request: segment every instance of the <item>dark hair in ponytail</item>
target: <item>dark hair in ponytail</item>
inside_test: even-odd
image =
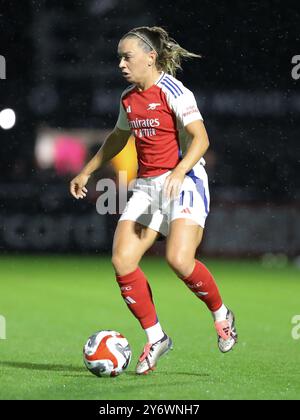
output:
[[[135,28],[130,31],[123,36],[122,39],[130,37],[137,37],[139,40],[141,45],[146,52],[153,50],[157,53],[156,66],[158,69],[175,76],[178,69],[182,69],[181,64],[182,58],[199,58],[202,56],[190,52],[180,46],[174,39],[169,37],[168,33],[162,27],[148,27],[144,26]]]

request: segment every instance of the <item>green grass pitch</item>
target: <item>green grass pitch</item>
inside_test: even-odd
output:
[[[300,271],[291,265],[281,268],[263,268],[260,262],[212,260],[205,261],[216,278],[225,303],[233,309],[236,315],[240,342],[231,353],[224,355],[217,349],[215,333],[211,316],[203,303],[194,296],[169,268],[164,260],[159,258],[145,258],[141,265],[150,281],[160,321],[167,333],[174,339],[174,350],[161,360],[155,372],[146,376],[136,376],[134,372],[135,364],[145,342],[144,334],[122,300],[109,259],[102,257],[15,257],[0,257],[0,314],[6,318],[6,339],[0,339],[0,399],[93,399],[97,400],[170,399],[198,400],[203,399],[300,399],[299,367],[300,363],[300,341],[292,338],[292,317],[300,313]],[[127,371],[121,376],[114,378],[98,378],[87,371],[82,363],[82,346],[91,334],[102,329],[114,329],[126,336],[133,350],[133,359]]]

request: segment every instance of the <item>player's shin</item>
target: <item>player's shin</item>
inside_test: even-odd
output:
[[[142,270],[139,267],[131,273],[121,276],[116,274],[116,278],[121,290],[121,294],[129,309],[138,320],[145,331],[149,342],[154,342],[160,339],[163,335],[163,333],[157,318],[155,307],[153,301],[151,289],[145,276]]]
[[[212,275],[206,267],[206,266],[199,261],[195,260],[195,266],[193,272],[187,277],[180,277],[194,294],[206,304],[209,310],[213,313],[219,311],[222,306],[222,300],[218,288],[214,279]]]

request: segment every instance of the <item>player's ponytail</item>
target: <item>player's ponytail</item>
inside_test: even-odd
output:
[[[178,69],[182,69],[181,62],[183,58],[199,58],[202,56],[188,51],[180,46],[174,39],[169,37],[168,33],[162,27],[138,27],[133,29],[124,35],[122,39],[129,37],[135,37],[139,38],[142,47],[147,51],[154,50],[157,54],[156,65],[157,69],[175,76]]]

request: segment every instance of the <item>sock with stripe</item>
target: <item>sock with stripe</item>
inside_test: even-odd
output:
[[[135,271],[123,276],[116,274],[116,278],[120,288],[122,297],[127,304],[129,309],[138,320],[144,330],[154,326],[158,323],[155,307],[153,301],[151,289],[145,276],[142,270],[138,267]],[[150,331],[150,336],[156,338],[159,334],[159,328]]]
[[[222,300],[218,288],[214,279],[212,275],[203,263],[195,260],[195,266],[193,272],[187,277],[180,277],[194,294],[205,303],[211,312],[214,313],[222,308]]]

